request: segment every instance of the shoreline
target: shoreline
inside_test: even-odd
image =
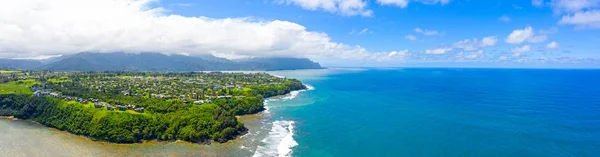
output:
[[[0,119],[3,119],[15,121],[32,122],[45,127],[51,130],[63,133],[80,137],[92,142],[96,142],[100,144],[106,144],[127,145],[131,145],[149,143],[184,143],[196,145],[212,145],[213,143],[222,144],[228,144],[234,142],[238,140],[249,133],[249,129],[245,126],[246,130],[239,134],[233,139],[223,143],[217,142],[212,139],[207,140],[202,142],[196,143],[186,141],[177,139],[178,140],[172,140],[164,141],[156,139],[150,140],[143,140],[135,142],[129,143],[121,143],[111,142],[99,140],[94,140],[88,136],[75,134],[65,130],[62,130],[47,126],[38,122],[34,120],[28,120],[16,118],[13,116],[0,116]],[[297,90],[293,90],[285,94],[268,97],[265,97],[263,101],[263,108],[260,112],[249,114],[239,116],[235,116],[237,121],[242,117],[249,116],[253,116],[260,115],[268,110],[264,106],[266,103],[267,99],[285,96],[295,91],[303,91],[308,89],[307,85],[302,84],[304,88]]]
[[[17,119],[13,117],[15,116],[0,116],[0,119],[7,119],[11,120],[15,120]]]

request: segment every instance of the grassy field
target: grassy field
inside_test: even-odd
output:
[[[33,92],[29,89],[37,82],[34,80],[23,80],[19,81],[14,81],[6,83],[0,84],[0,94],[33,94]]]
[[[95,116],[102,117],[106,116],[109,112],[121,113],[134,114],[146,114],[144,113],[140,113],[133,110],[127,110],[123,111],[115,109],[116,110],[107,110],[106,107],[99,108],[95,108],[93,102],[89,102],[86,104],[82,104],[78,102],[73,100],[71,101],[67,101],[61,100],[65,106],[62,107],[64,107],[67,105],[80,105],[86,109],[87,110],[91,111]]]
[[[72,80],[67,77],[62,77],[58,79],[49,79],[48,82],[57,83],[68,82],[72,82]]]
[[[10,73],[19,72],[21,71],[11,70],[0,70],[0,73]]]

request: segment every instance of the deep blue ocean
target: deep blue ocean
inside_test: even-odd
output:
[[[292,145],[292,156],[304,157],[351,156],[519,156],[527,157],[542,156],[600,156],[600,70],[555,70],[533,69],[417,69],[339,69],[275,72],[273,74],[299,79],[315,89],[301,92],[294,99],[267,103],[273,121],[293,122],[292,136],[297,145]]]

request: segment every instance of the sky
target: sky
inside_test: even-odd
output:
[[[0,0],[0,58],[27,59],[40,59],[82,52],[156,52],[187,55],[208,54],[231,59],[258,57],[305,57],[317,61],[326,66],[385,67],[423,66],[428,67],[600,67],[600,0],[217,0]]]

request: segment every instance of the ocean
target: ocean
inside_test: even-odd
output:
[[[0,156],[194,156],[293,156],[297,157],[398,156],[499,156],[524,157],[547,156],[600,156],[600,70],[536,69],[446,69],[442,68],[376,69],[346,68],[340,69],[285,71],[269,72],[282,77],[296,78],[309,85],[309,89],[270,99],[266,102],[267,111],[256,115],[245,116],[240,119],[250,128],[249,134],[229,143],[206,146],[184,143],[150,143],[127,145],[119,145],[94,142],[27,122],[20,121],[0,120]]]
[[[600,156],[600,75],[600,70],[556,70],[534,69],[426,69],[348,69],[328,70],[327,74],[315,72],[300,72],[278,73],[284,76],[297,77],[307,84],[314,86],[314,90],[303,92],[294,99],[272,109],[277,119],[293,122],[293,149],[293,156],[303,157],[352,156],[519,156],[527,157],[540,156]]]

